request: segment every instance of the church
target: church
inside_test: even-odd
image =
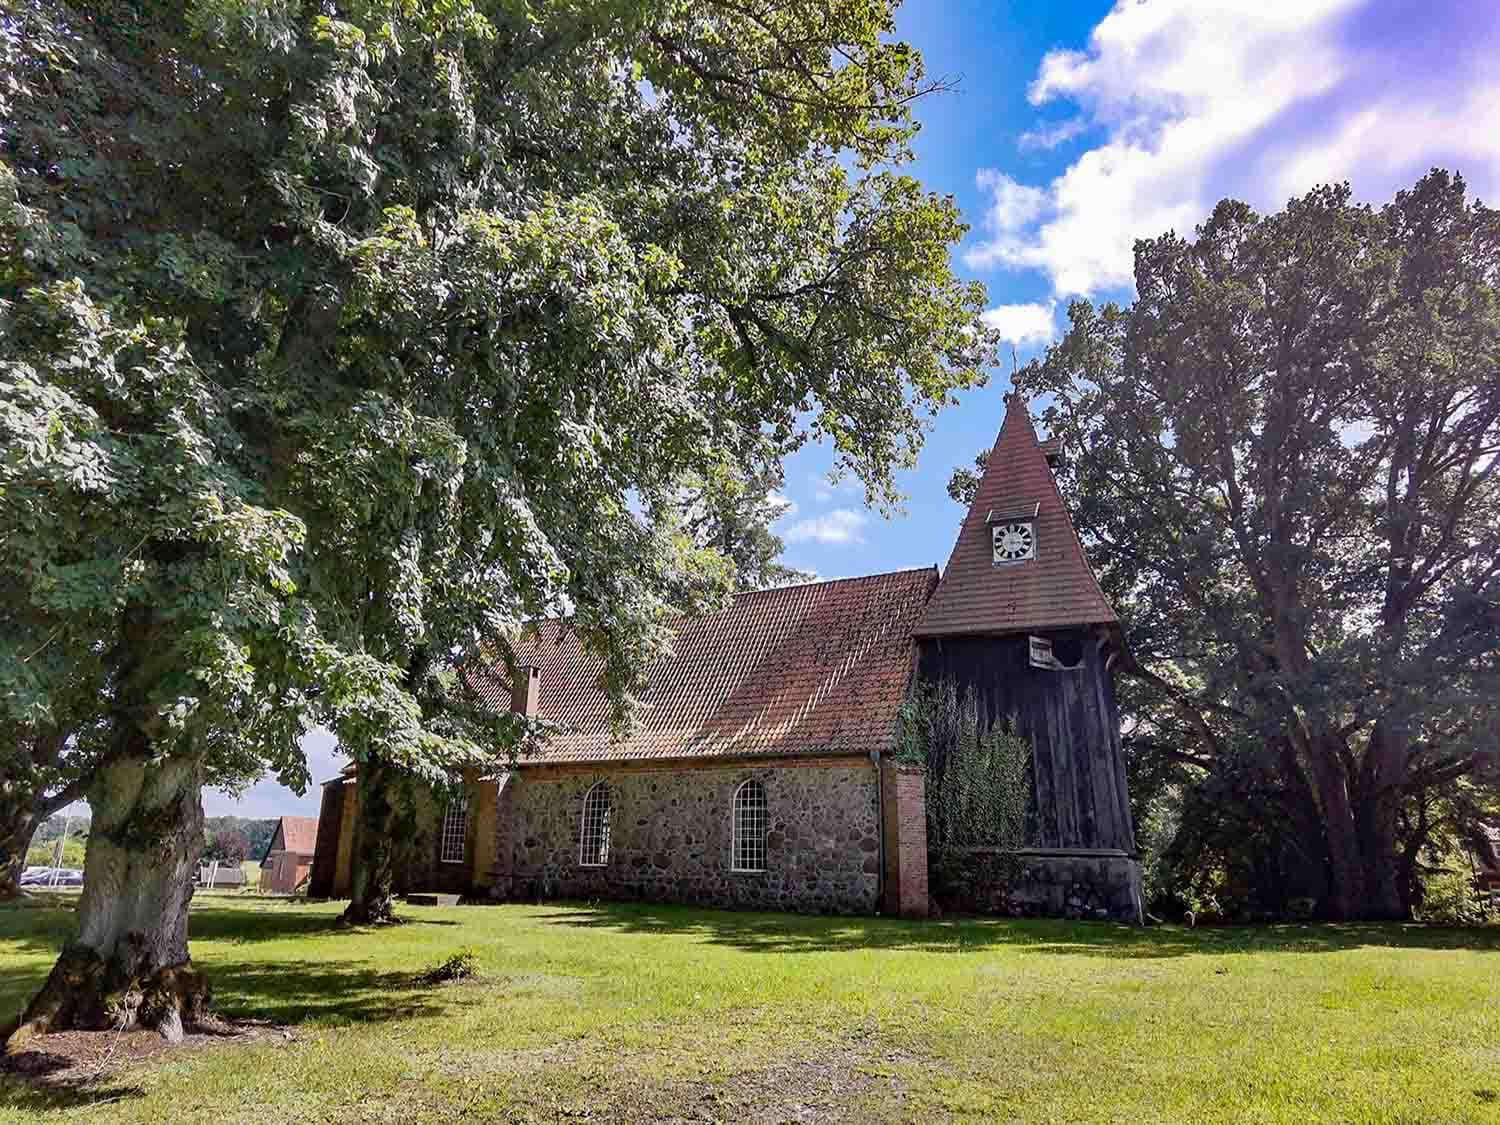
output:
[[[612,734],[608,702],[598,683],[602,665],[558,619],[545,621],[521,651],[522,674],[509,684],[502,671],[482,680],[491,703],[555,722],[560,731],[497,776],[470,778],[460,800],[427,799],[417,839],[404,842],[400,869],[403,888],[498,900],[621,899],[780,910],[927,916],[931,910],[923,770],[895,760],[900,710],[917,679],[951,678],[976,697],[986,719],[1002,721],[1031,744],[1031,836],[1015,854],[1004,902],[1013,912],[1140,921],[1142,897],[1112,677],[1127,654],[1119,623],[1090,568],[1052,472],[1055,445],[1039,441],[1023,400],[1012,394],[996,443],[945,570],[932,567],[742,593],[722,612],[681,620],[673,653],[650,669],[640,717],[627,736]],[[309,892],[316,898],[347,895],[359,782],[352,769],[325,784]]]

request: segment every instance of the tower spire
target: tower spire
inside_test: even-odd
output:
[[[1005,396],[1005,418],[947,566],[915,632],[926,637],[968,634],[998,634],[1118,622],[1088,563],[1021,394],[1014,391]]]

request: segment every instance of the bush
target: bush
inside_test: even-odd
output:
[[[477,955],[472,949],[466,948],[461,950],[419,975],[418,983],[429,985],[436,985],[456,981],[478,978],[478,964]]]
[[[1449,856],[1440,866],[1426,870],[1422,877],[1422,901],[1416,912],[1417,920],[1435,924],[1459,926],[1471,926],[1496,921],[1494,906],[1479,892],[1472,872],[1462,858]]]

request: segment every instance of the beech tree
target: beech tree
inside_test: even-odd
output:
[[[141,1017],[172,1030],[201,1003],[202,983],[187,966],[186,904],[201,836],[201,784],[269,768],[305,784],[296,737],[311,720],[329,725],[363,773],[354,921],[390,916],[390,846],[407,778],[441,781],[504,756],[527,728],[475,706],[461,669],[508,662],[526,622],[561,609],[605,664],[604,680],[626,722],[643,667],[669,640],[672,614],[713,603],[732,583],[732,566],[685,529],[680,499],[693,483],[765,465],[809,440],[825,440],[878,508],[895,503],[894,473],[915,459],[929,414],[993,360],[980,287],[953,278],[947,253],[964,232],[954,206],[902,174],[915,99],[931,90],[916,52],[893,39],[886,0],[768,3],[365,3],[342,7],[207,0],[176,6],[37,0],[0,18],[0,123],[1,402],[8,412],[0,518],[30,535],[7,541],[4,577],[18,580],[4,656],[29,682],[5,702],[26,730],[76,723],[60,672],[30,651],[92,653],[112,754],[96,765],[80,933],[24,1020],[28,1031]]]
[[[1019,376],[1026,391],[1052,397],[1045,420],[1069,454],[1063,477],[1090,553],[1126,618],[1145,706],[1136,713],[1138,751],[1186,767],[1189,784],[1206,779],[1249,814],[1261,799],[1260,827],[1279,821],[1300,849],[1327,868],[1325,912],[1339,918],[1393,918],[1410,911],[1412,859],[1436,826],[1432,797],[1493,782],[1500,695],[1500,214],[1467,198],[1462,179],[1436,170],[1379,211],[1352,203],[1348,186],[1321,188],[1267,217],[1225,200],[1191,240],[1170,234],[1136,244],[1136,302],[1128,309],[1074,304],[1066,337]],[[1246,839],[1256,827],[1241,821],[1232,830]]]

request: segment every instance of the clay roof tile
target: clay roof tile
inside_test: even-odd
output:
[[[517,650],[519,662],[540,668],[538,717],[564,726],[522,763],[595,762],[665,758],[716,758],[820,752],[866,752],[889,749],[914,662],[912,630],[937,580],[936,567],[920,569],[742,593],[722,612],[680,620],[674,652],[649,669],[640,713],[632,730],[621,737],[612,732],[608,698],[598,682],[604,666],[558,618],[541,623],[538,635]],[[503,669],[477,675],[473,682],[491,707],[508,707],[510,696]]]
[[[1005,418],[947,567],[917,627],[916,635],[996,634],[1072,626],[1114,623],[1118,620],[1090,568],[1048,462],[1048,451],[1057,456],[1056,442],[1040,443],[1020,395],[1009,395]],[[1035,557],[1021,562],[994,562],[991,522],[1033,517],[1036,537]]]

